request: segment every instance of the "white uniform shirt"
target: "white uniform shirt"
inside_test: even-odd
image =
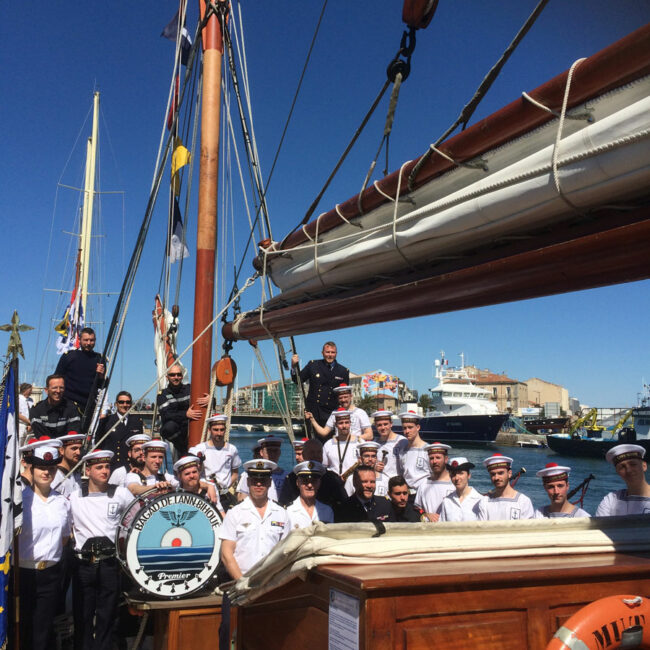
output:
[[[66,497],[69,497],[72,493],[81,491],[81,478],[79,473],[75,472],[67,478],[64,477],[68,472],[61,469],[62,468],[58,468],[51,486],[51,490],[52,488]]]
[[[278,495],[287,473],[286,471],[280,468],[280,472],[273,472],[271,485],[269,486],[268,497],[271,501],[278,502]],[[242,473],[237,486],[237,491],[247,495],[249,494],[249,487],[247,481],[248,473],[244,470]]]
[[[351,436],[349,441],[340,441],[335,438],[329,439],[323,446],[323,464],[326,468],[331,470],[340,475],[357,462],[358,458],[357,452],[358,440],[355,436]]]
[[[272,501],[268,501],[262,518],[248,496],[244,501],[227,511],[219,533],[219,539],[234,541],[236,544],[234,552],[234,557],[242,573],[246,573],[252,566],[267,555],[281,539],[288,525],[287,513],[283,508]]]
[[[535,519],[544,518],[589,518],[591,515],[579,507],[575,506],[572,512],[567,513],[565,512],[549,512],[549,506],[547,505],[535,510]]]
[[[19,561],[32,562],[46,561],[55,563],[61,560],[62,552],[62,538],[71,536],[71,524],[70,505],[68,499],[55,490],[51,490],[46,502],[37,496],[31,487],[25,486],[23,490],[23,523],[19,538]]]
[[[411,489],[417,489],[422,482],[429,478],[430,474],[430,469],[428,453],[423,447],[409,447],[407,439],[405,438],[397,443],[393,449],[393,453],[396,459],[398,474],[402,475]]]
[[[232,443],[225,443],[223,447],[219,449],[214,447],[211,442],[205,442],[197,445],[197,449],[201,450],[205,455],[204,470],[206,477],[211,479],[213,474],[221,489],[222,488],[228,488],[232,480],[232,471],[239,468],[242,464],[237,448]]]
[[[487,496],[479,503],[478,516],[478,520],[504,520],[531,519],[535,517],[535,511],[532,502],[528,497],[518,491],[514,498],[492,498]]]
[[[356,407],[350,407],[350,433],[354,436],[360,436],[363,432],[364,429],[372,427],[367,413],[363,409]],[[326,427],[329,427],[333,431],[335,431],[335,416],[333,411],[326,422]]]
[[[286,512],[288,520],[288,524],[283,537],[286,537],[293,529],[309,527],[314,522],[332,523],[334,519],[333,511],[331,507],[317,500],[315,502],[313,514],[310,516],[298,497],[287,507]]]
[[[440,511],[440,521],[473,521],[478,519],[478,510],[479,504],[485,497],[471,486],[470,492],[461,502],[455,490],[443,498]]]
[[[394,447],[402,440],[407,440],[402,434],[396,434],[396,438],[392,440],[388,440],[382,443],[380,439],[376,440],[380,445],[377,455],[378,461],[382,461],[383,457],[383,451],[387,451],[386,461],[383,473],[387,475],[389,478],[398,475],[397,459],[394,453]]]
[[[75,550],[81,550],[88,539],[95,537],[106,537],[113,541],[122,514],[134,498],[128,489],[118,486],[115,490],[113,497],[109,497],[108,492],[91,492],[85,497],[80,493],[73,493],[70,498],[70,504],[72,515],[72,526],[75,538]]]
[[[109,480],[109,484],[119,486],[126,487],[126,479],[128,474],[126,466],[120,466],[115,469],[111,474]]]
[[[650,497],[646,497],[627,494],[627,489],[621,489],[607,494],[600,503],[596,512],[596,516],[616,516],[635,515],[650,514]]]
[[[27,397],[19,393],[19,415],[23,416],[29,420],[29,410],[30,406]],[[19,438],[21,445],[26,433],[27,425],[20,420],[19,421]]]
[[[376,485],[374,495],[384,497],[388,497],[388,484],[389,476],[382,472],[382,473],[375,472]],[[344,488],[349,497],[353,495],[355,491],[353,483],[353,474],[346,479]]]
[[[126,476],[124,486],[127,487],[132,484],[135,483],[139,485],[156,485],[154,484],[160,481],[156,475],[143,476],[134,472],[129,472]],[[179,487],[179,482],[174,476],[166,472],[163,472],[164,481],[168,482],[174,488]],[[144,484],[142,480],[142,479],[144,479]]]
[[[455,489],[451,481],[433,480],[430,476],[427,480],[420,482],[415,498],[414,505],[427,513],[439,513],[442,502],[445,497],[455,491]]]

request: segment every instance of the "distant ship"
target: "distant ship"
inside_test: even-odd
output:
[[[437,441],[449,444],[478,445],[493,443],[509,414],[500,414],[489,390],[473,384],[464,366],[464,355],[461,354],[461,366],[457,368],[449,366],[442,351],[440,359],[435,360],[435,374],[438,384],[430,390],[432,398],[432,407],[420,421],[420,437],[429,442]],[[396,430],[401,430],[397,425]]]

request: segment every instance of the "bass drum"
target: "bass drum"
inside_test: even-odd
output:
[[[220,515],[212,504],[199,495],[181,490],[162,493],[157,491],[137,497],[123,514],[116,535],[117,558],[142,592],[155,597],[173,599],[185,597],[207,586],[216,571],[219,560],[220,542],[218,535],[222,520]]]

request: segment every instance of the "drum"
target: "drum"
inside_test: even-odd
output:
[[[218,535],[222,521],[219,513],[211,503],[199,495],[181,490],[162,493],[157,491],[137,497],[123,514],[116,535],[116,554],[123,567],[142,591],[149,595],[162,598],[183,598],[205,587],[215,573],[219,560],[220,542]]]

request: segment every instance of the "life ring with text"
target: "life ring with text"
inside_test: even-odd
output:
[[[567,620],[556,632],[545,650],[607,650],[626,647],[650,650],[650,600],[636,595],[617,595],[597,600],[582,608]]]

